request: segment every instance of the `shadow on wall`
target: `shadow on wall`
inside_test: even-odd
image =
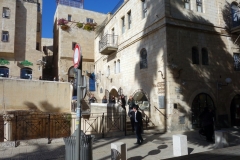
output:
[[[176,130],[189,129],[189,127],[192,122],[192,113],[191,108],[194,97],[203,92],[203,88],[209,96],[212,98],[218,115],[228,113],[230,106],[226,106],[225,102],[234,89],[237,89],[237,78],[238,74],[234,70],[233,58],[226,45],[230,41],[234,42],[237,38],[235,34],[231,35],[231,40],[228,39],[227,33],[221,35],[214,25],[207,19],[192,11],[183,10],[184,2],[175,0],[177,1],[166,1],[164,5],[172,7],[165,7],[168,11],[166,12],[167,26],[150,31],[143,31],[144,38],[141,41],[139,47],[136,51],[138,54],[140,60],[135,67],[135,77],[141,88],[149,95],[158,92],[151,86],[157,82],[161,82],[170,86],[168,92],[176,94],[170,97],[172,102],[178,104],[177,109],[167,108],[172,113],[168,115],[168,119],[165,123],[165,127],[169,130]],[[159,16],[162,14],[157,5],[154,6],[153,3],[149,3],[147,19],[146,18],[145,29],[151,24],[161,23],[161,18],[165,15]],[[222,90],[218,91],[216,87],[217,82],[224,82],[226,77],[230,77],[234,80],[232,84]],[[230,8],[229,4],[226,4],[222,11],[224,21],[227,26],[230,22]],[[197,55],[198,62],[193,65],[192,52],[193,47],[197,47]],[[207,50],[208,58],[206,62],[202,55],[204,49]],[[179,124],[179,117],[185,116],[185,124]],[[156,42],[149,42],[149,36],[158,38]],[[142,51],[146,48],[146,60],[144,60],[144,52],[142,55]],[[163,68],[162,73],[158,72],[159,68]],[[176,88],[180,88],[179,94],[176,89]],[[148,83],[144,80],[148,77]],[[162,63],[165,66],[158,66]],[[156,77],[162,77],[160,78],[156,80]],[[171,19],[167,18],[171,15]],[[240,43],[239,39],[236,43]],[[173,87],[176,91],[172,90]],[[164,91],[166,94],[166,89]]]
[[[55,106],[51,104],[46,101],[42,101],[41,103],[40,101],[40,105],[37,105],[31,102],[26,102],[24,103],[28,108],[30,111],[43,112],[48,112],[59,113],[61,112],[61,108],[57,107],[55,107]]]

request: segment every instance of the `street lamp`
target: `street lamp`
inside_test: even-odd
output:
[[[220,88],[224,86],[228,86],[228,84],[232,82],[232,79],[230,78],[226,78],[225,80],[226,84],[221,83],[217,81],[217,89],[219,90],[222,89]]]

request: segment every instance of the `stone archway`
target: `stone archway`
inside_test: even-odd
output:
[[[118,91],[114,88],[113,87],[109,93],[109,98],[110,100],[113,95],[115,98],[118,97]]]
[[[192,126],[193,128],[197,128],[201,127],[201,123],[199,119],[200,114],[202,113],[205,107],[209,107],[210,109],[215,110],[215,107],[214,102],[210,96],[208,94],[204,93],[201,93],[199,94],[193,99],[191,108],[192,114]]]

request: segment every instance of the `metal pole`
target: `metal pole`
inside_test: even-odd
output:
[[[82,91],[82,77],[81,79],[82,71],[82,58],[81,56],[80,69],[77,69],[78,76],[77,87],[77,112],[76,119],[77,117],[76,127],[77,125],[76,132],[76,160],[80,160],[81,150],[81,145],[80,147],[82,139],[81,138],[81,107]]]

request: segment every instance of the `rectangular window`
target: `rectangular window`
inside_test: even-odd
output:
[[[197,10],[198,12],[202,12],[202,0],[196,0],[197,6]]]
[[[76,42],[72,42],[72,50],[76,49],[75,48]]]
[[[10,18],[10,9],[5,7],[3,7],[3,11],[2,16],[4,18]]]
[[[142,14],[143,18],[147,17],[147,5],[146,0],[142,0]]]
[[[113,27],[112,32],[112,45],[115,45],[115,32]]]
[[[40,23],[37,23],[37,32],[40,32]]]
[[[190,0],[184,0],[184,5],[185,9],[190,9]]]
[[[122,33],[126,32],[125,31],[125,17],[120,18],[122,19]]]
[[[71,21],[72,16],[70,15],[68,15],[68,21]]]
[[[129,11],[128,14],[128,29],[132,28],[131,27],[132,19],[131,15],[131,11]]]
[[[9,40],[9,32],[7,31],[2,31],[2,41],[4,42],[8,42]]]
[[[40,50],[40,43],[38,41],[36,44],[36,50]]]
[[[94,20],[90,18],[87,18],[86,21],[88,23],[94,23]]]
[[[236,71],[240,71],[240,54],[239,53],[235,53],[233,54],[234,64],[234,70]]]

